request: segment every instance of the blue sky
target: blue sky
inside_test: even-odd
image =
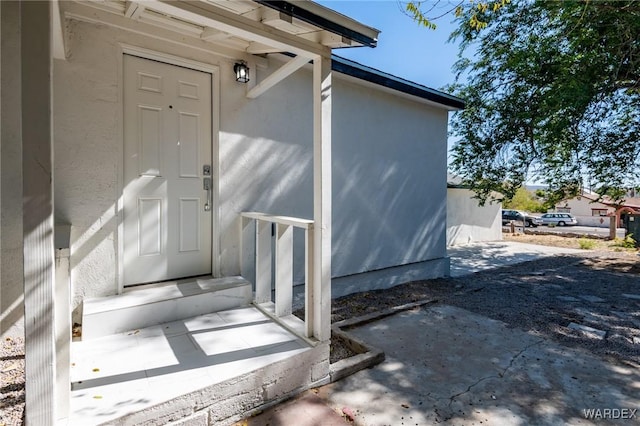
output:
[[[453,15],[449,14],[435,21],[438,29],[432,30],[420,26],[404,13],[399,2],[394,0],[315,0],[320,4],[335,10],[366,25],[374,27],[381,31],[376,49],[364,47],[333,50],[335,54],[435,89],[440,89],[447,84],[453,83],[454,75],[451,68],[457,58],[458,48],[457,44],[447,42],[448,37],[455,27],[452,23]],[[449,6],[450,2],[442,2]]]

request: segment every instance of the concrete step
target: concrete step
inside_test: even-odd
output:
[[[252,299],[252,285],[242,277],[213,278],[209,277],[197,277],[187,279],[127,288],[122,294],[113,296],[85,299],[83,308],[82,341],[192,317],[251,305]]]

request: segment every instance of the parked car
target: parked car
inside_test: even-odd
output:
[[[516,210],[502,210],[502,225],[508,225],[512,221],[522,223],[526,227],[537,227],[542,223],[538,217],[530,215],[528,213]]]
[[[578,223],[574,216],[570,214],[566,213],[544,213],[541,217],[542,224],[547,225],[555,225],[560,226],[573,225],[577,225]]]

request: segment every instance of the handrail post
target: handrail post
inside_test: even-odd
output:
[[[291,328],[290,322],[286,321],[280,322],[282,326],[291,330],[295,329],[294,333],[310,342],[318,340],[318,332],[320,325],[317,318],[320,311],[319,303],[322,297],[330,295],[317,287],[321,284],[317,277],[316,255],[317,251],[316,247],[318,235],[314,221],[292,217],[271,215],[257,212],[242,212],[240,230],[242,234],[248,232],[250,223],[255,222],[254,242],[255,246],[255,291],[254,302],[257,307],[272,318],[277,321],[279,317],[286,317],[292,315],[293,303],[293,272],[294,268],[293,243],[294,228],[304,229],[305,235],[305,293],[304,297],[305,307],[304,325]],[[272,263],[275,263],[275,299],[273,304],[270,303],[272,299]],[[272,248],[272,230],[275,223],[275,253]],[[241,245],[241,257],[247,255],[242,250],[248,250]],[[241,235],[241,240],[246,238]]]
[[[272,257],[271,242],[271,234],[272,226],[271,222],[256,220],[256,269],[255,276],[256,284],[255,303],[263,303],[271,301],[271,261]]]
[[[310,225],[305,231],[305,314],[305,333],[306,337],[312,337],[314,330],[314,288],[315,284],[314,263],[314,244],[315,233],[313,225]]]
[[[292,309],[293,287],[293,227],[289,225],[284,225],[276,222],[275,274],[276,278],[275,293],[276,291],[275,302],[275,310],[276,316],[283,316],[291,314]]]

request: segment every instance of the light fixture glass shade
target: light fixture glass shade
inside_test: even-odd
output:
[[[240,61],[242,62],[235,63],[234,66],[234,70],[236,77],[236,81],[243,83],[247,83],[250,80],[249,75],[249,68],[244,61]]]

